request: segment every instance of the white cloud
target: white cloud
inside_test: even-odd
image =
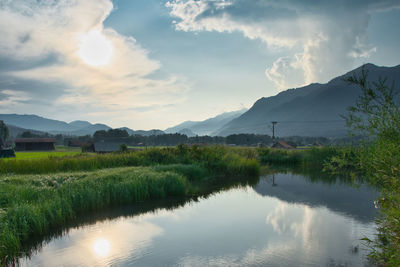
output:
[[[86,109],[90,106],[90,114],[102,114],[108,112],[116,117],[121,116],[121,112],[136,108],[152,106],[156,108],[163,105],[179,103],[185,99],[185,92],[189,89],[185,79],[175,75],[164,79],[154,79],[147,77],[161,68],[160,62],[149,58],[147,51],[141,47],[133,37],[124,36],[112,29],[103,27],[103,23],[113,8],[111,0],[61,1],[21,1],[17,0],[0,3],[0,35],[3,39],[0,43],[0,56],[9,58],[13,60],[32,61],[54,56],[57,60],[53,63],[20,70],[9,71],[3,75],[20,79],[35,80],[47,83],[63,83],[70,89],[59,91],[60,96],[52,104],[56,106],[70,107],[71,111]],[[79,51],[82,38],[89,32],[98,31],[112,46],[113,52],[109,64],[97,67],[86,64],[79,55]]]
[[[243,0],[170,0],[166,5],[170,10],[170,15],[178,19],[175,24],[177,30],[188,31],[204,31],[231,32],[238,31],[248,38],[262,40],[270,50],[288,53],[286,57],[277,57],[276,61],[266,68],[266,76],[275,83],[279,89],[303,85],[313,82],[325,82],[353,66],[355,59],[360,58],[366,58],[376,51],[375,47],[368,42],[367,30],[369,18],[371,13],[400,6],[399,1],[354,1],[350,3],[346,1],[320,1],[312,4],[293,0],[282,1],[262,0],[247,1]]]

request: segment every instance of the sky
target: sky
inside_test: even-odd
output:
[[[85,120],[95,123],[104,123],[112,127],[129,127],[133,129],[164,129],[187,120],[203,120],[221,113],[250,107],[257,99],[274,95],[286,89],[299,87],[315,82],[324,83],[365,63],[371,63],[382,66],[395,66],[400,64],[400,0],[366,0],[284,0],[280,1],[268,0],[97,0],[0,0],[0,113],[34,114],[48,118],[66,121]]]

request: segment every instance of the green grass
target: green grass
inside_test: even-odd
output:
[[[5,161],[10,160],[26,160],[45,159],[53,157],[62,157],[73,156],[81,154],[81,148],[77,147],[56,146],[54,151],[31,151],[15,152],[16,157],[13,159],[8,158],[0,159],[1,160]]]
[[[12,260],[19,256],[28,240],[48,234],[52,230],[61,228],[77,218],[82,213],[101,210],[111,206],[133,203],[149,199],[157,199],[169,196],[185,196],[196,195],[202,192],[210,190],[214,184],[228,184],[235,181],[235,177],[259,177],[259,165],[252,152],[243,150],[237,151],[222,147],[195,147],[179,146],[175,148],[150,149],[133,153],[121,153],[102,155],[79,155],[63,157],[55,157],[21,160],[0,161],[0,220],[0,261],[4,263]]]
[[[285,150],[281,149],[261,148],[258,150],[259,158],[260,162],[264,164],[278,164],[301,165],[307,167],[323,167],[324,163],[332,157],[337,155],[341,153],[342,148],[332,147],[325,147],[321,148],[314,148],[302,150]]]
[[[168,171],[160,172],[144,167],[122,168],[102,170],[93,172],[64,173],[49,175],[23,175],[3,176],[0,180],[0,205],[2,211],[0,217],[0,259],[10,259],[18,255],[24,243],[28,242],[31,238],[48,233],[52,229],[62,226],[84,212],[99,210],[114,205],[132,203],[149,199],[155,199],[170,196],[184,196],[187,192],[187,178],[177,173]]]
[[[44,159],[54,157],[61,157],[72,156],[81,154],[81,152],[79,151],[41,151],[39,152],[15,152],[17,161],[18,160],[35,159]]]
[[[214,173],[220,173],[225,175],[236,174],[251,175],[258,172],[258,164],[256,155],[244,150],[233,150],[223,146],[199,147],[178,146],[174,148],[151,148],[141,151],[122,153],[100,154],[77,154],[72,156],[40,158],[27,160],[17,159],[0,160],[0,174],[39,174],[74,171],[87,171],[108,168],[135,166],[151,166],[159,164],[192,164],[197,163],[202,165]],[[241,166],[244,164],[249,165],[244,168],[234,166]]]

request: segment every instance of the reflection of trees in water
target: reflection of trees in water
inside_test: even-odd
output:
[[[359,221],[368,223],[373,221],[377,212],[374,206],[374,201],[379,195],[376,189],[360,184],[356,186],[346,179],[342,180],[340,177],[327,175],[318,171],[306,172],[304,169],[298,168],[289,169],[287,166],[284,168],[275,169],[265,176],[263,176],[258,184],[253,188],[257,193],[263,196],[275,197],[288,203],[299,203],[314,207],[322,206],[327,208],[332,211],[344,214]]]
[[[358,187],[365,182],[362,176],[357,178],[341,175],[333,174],[323,171],[323,167],[306,167],[298,165],[280,164],[269,166],[268,170],[264,174],[266,175],[280,173],[288,174],[290,173],[294,174],[301,175],[308,181],[313,182],[319,182],[329,184],[335,184],[339,182],[347,185],[352,186]]]
[[[147,213],[151,213],[154,214],[162,210],[169,211],[183,207],[188,203],[197,202],[203,199],[206,199],[214,195],[227,190],[249,186],[255,186],[259,181],[258,177],[253,178],[245,177],[227,177],[224,184],[210,181],[194,184],[197,193],[191,196],[183,197],[170,197],[161,199],[149,200],[135,203],[131,205],[118,206],[110,207],[109,209],[78,214],[77,218],[73,222],[66,224],[63,228],[55,229],[49,234],[44,236],[38,236],[32,239],[30,243],[24,244],[21,250],[21,257],[30,257],[35,251],[39,250],[54,239],[68,234],[71,229],[79,228],[99,222],[116,219],[117,218],[130,218]],[[19,259],[10,259],[8,264],[13,265],[19,265]]]

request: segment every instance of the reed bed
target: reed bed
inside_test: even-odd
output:
[[[342,153],[343,148],[333,147],[325,147],[321,148],[315,148],[300,150],[293,150],[273,149],[267,148],[263,149],[259,149],[258,153],[259,155],[259,159],[262,164],[280,164],[297,165],[301,165],[305,167],[321,166],[321,170],[323,165],[333,157],[338,155]]]
[[[233,174],[238,173],[234,170],[235,164],[244,165],[249,165],[241,171],[252,169],[250,172],[258,172],[258,163],[256,157],[251,158],[242,156],[243,151],[240,151],[221,146],[201,147],[195,146],[189,147],[185,145],[181,145],[173,148],[152,148],[140,151],[121,153],[99,154],[78,154],[74,156],[54,157],[25,160],[9,159],[11,160],[0,160],[0,174],[43,174],[60,172],[89,171],[108,168],[136,166],[147,166],[173,164],[200,164],[213,172],[218,171],[223,172],[232,170]]]

